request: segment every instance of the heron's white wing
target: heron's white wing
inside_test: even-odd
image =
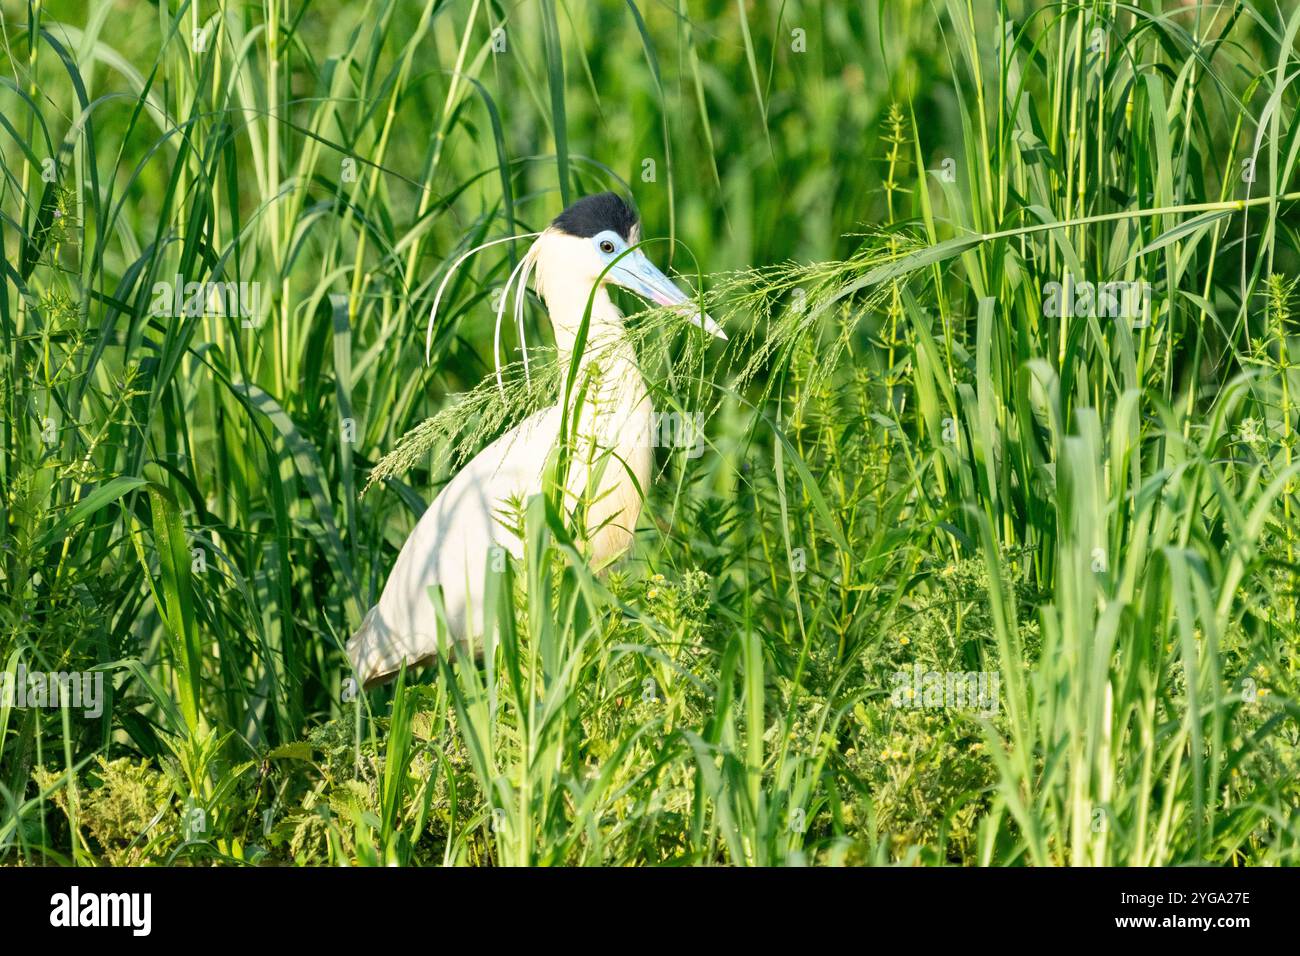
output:
[[[485,448],[442,489],[404,544],[379,601],[347,646],[355,668],[368,684],[398,669],[403,659],[413,663],[432,658],[437,648],[437,617],[427,589],[441,583],[451,640],[462,641],[480,630],[485,576],[492,546],[499,545],[517,556],[522,553],[517,537],[496,518],[513,496],[523,500],[540,490],[542,470],[559,434],[559,408],[553,407],[535,414]]]

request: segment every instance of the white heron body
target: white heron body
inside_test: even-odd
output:
[[[561,414],[558,404],[534,414],[484,449],[442,489],[404,544],[380,598],[347,646],[355,668],[365,686],[383,681],[401,667],[430,661],[437,653],[438,618],[428,589],[441,585],[449,640],[464,643],[482,630],[485,577],[494,545],[520,558],[523,549],[515,533],[499,519],[511,500],[522,501],[541,491],[543,469],[559,437]],[[588,343],[580,368],[598,361],[597,386],[580,411],[567,488],[570,502],[584,498],[591,503],[585,524],[593,532],[585,542],[588,559],[598,568],[629,548],[651,473],[651,406],[631,345],[621,339],[622,317],[603,288],[598,290],[592,307]],[[558,340],[566,339],[561,330],[578,326],[590,287],[573,297],[552,285],[547,299]],[[544,273],[538,285],[546,289]]]
[[[586,343],[579,361],[579,378],[590,387],[578,409],[566,488],[566,506],[586,502],[583,547],[587,559],[598,569],[630,547],[652,466],[652,409],[631,344],[623,337],[623,318],[604,286],[608,280],[659,304],[685,308],[690,300],[637,249],[640,228],[629,208],[611,193],[581,200],[558,217],[528,251],[536,273],[536,288],[546,303],[562,368],[568,368],[584,318],[587,322]],[[355,671],[366,687],[386,680],[403,666],[429,662],[439,652],[439,620],[430,591],[440,586],[446,614],[447,640],[463,645],[481,632],[486,578],[494,546],[520,557],[523,548],[511,526],[510,501],[524,501],[542,490],[543,471],[559,437],[562,415],[558,405],[536,413],[483,450],[444,487],[405,542],[378,602],[346,645]],[[725,340],[725,333],[698,310],[688,320]]]

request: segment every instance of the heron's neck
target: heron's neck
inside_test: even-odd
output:
[[[576,343],[576,337],[586,314],[590,289],[575,283],[566,283],[546,290],[546,301],[560,357],[566,362],[572,356]],[[609,344],[622,334],[622,316],[602,286],[591,298],[591,307],[583,358]]]
[[[603,365],[626,362],[634,365],[635,357],[630,345],[625,339],[622,315],[603,286],[591,298],[591,306],[586,335],[579,361],[580,369],[595,361]],[[589,290],[575,284],[548,291],[547,302],[561,367],[567,368],[577,344],[576,339],[587,311]]]
[[[600,287],[592,298],[587,334],[579,360],[579,379],[586,371],[598,372],[593,389],[584,400],[603,418],[610,416],[620,418],[637,411],[646,403],[646,387],[631,344],[625,337],[622,316],[605,289]],[[567,369],[574,353],[577,332],[587,311],[589,290],[574,286],[548,291],[547,303],[555,336],[560,369]]]

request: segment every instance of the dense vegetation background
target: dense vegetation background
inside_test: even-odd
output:
[[[98,672],[109,690],[101,713],[0,702],[0,862],[662,863],[1287,864],[1299,853],[1297,717],[1297,355],[1296,11],[1265,2],[893,0],[889,3],[571,2],[5,0],[0,28],[0,406],[0,666],[8,672]],[[607,575],[590,575],[553,507],[522,507],[529,549],[495,589],[485,662],[443,663],[377,692],[356,693],[341,646],[375,598],[406,533],[463,456],[509,425],[556,377],[495,393],[492,304],[524,246],[495,245],[458,273],[425,348],[430,305],[451,261],[476,243],[543,227],[572,197],[617,187],[638,203],[653,258],[699,280],[733,341],[713,346],[649,317],[632,321],[658,406],[703,418],[705,450],[663,449],[634,554]],[[955,706],[920,682],[900,699],[896,674],[979,674],[998,690],[994,708]],[[1061,306],[1056,282],[1129,283],[1147,298],[1138,315]],[[229,283],[246,298],[186,309],[159,291],[177,283]],[[548,324],[536,302],[527,313],[528,340],[544,358]]]

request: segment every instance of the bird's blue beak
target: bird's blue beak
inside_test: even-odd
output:
[[[701,312],[692,298],[684,293],[679,287],[651,262],[641,250],[634,249],[621,257],[609,270],[609,280],[656,305],[675,307],[693,324],[723,340],[727,340],[727,336],[721,327],[708,315]]]

